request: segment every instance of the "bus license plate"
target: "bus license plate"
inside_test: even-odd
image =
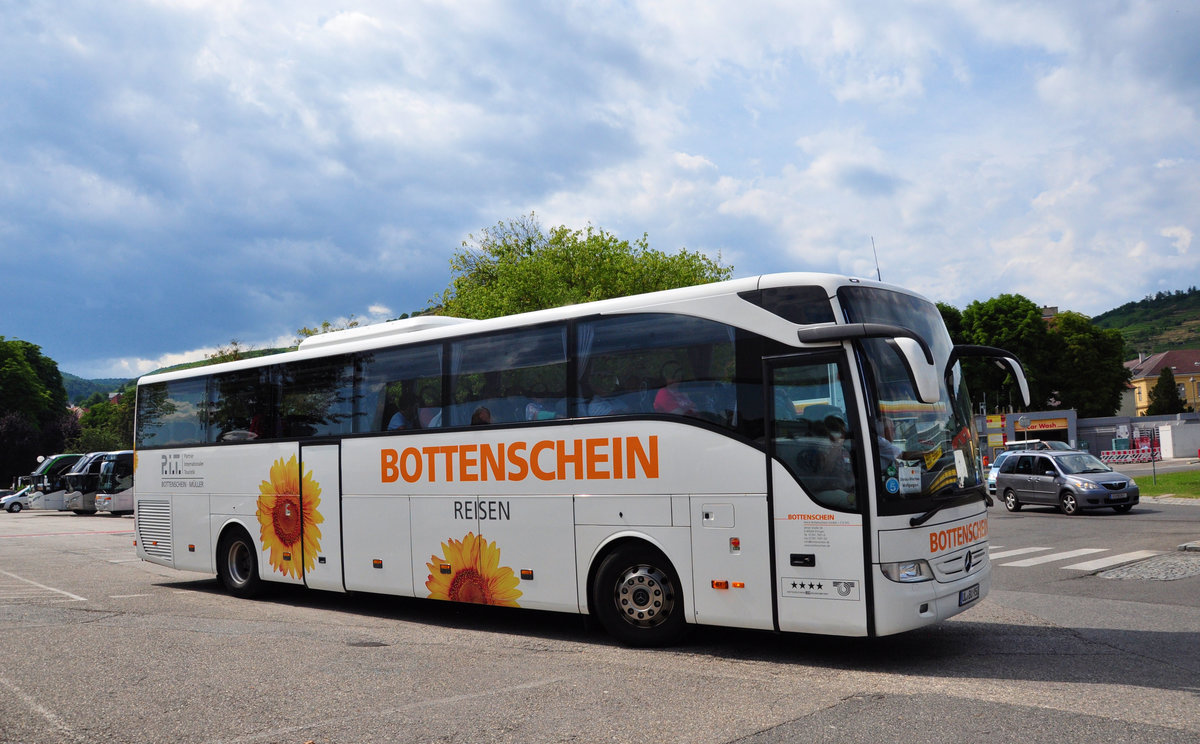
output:
[[[976,584],[960,591],[958,603],[960,607],[979,599],[980,593],[980,584]]]

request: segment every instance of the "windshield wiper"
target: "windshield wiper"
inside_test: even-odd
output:
[[[974,487],[957,490],[952,486],[946,486],[931,496],[935,502],[934,506],[923,514],[910,518],[910,526],[916,527],[923,524],[952,502],[958,500],[962,495],[974,492],[981,496],[988,507],[993,506],[994,502],[985,487]],[[937,494],[948,494],[941,496]]]

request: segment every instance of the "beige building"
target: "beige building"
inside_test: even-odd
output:
[[[1150,390],[1155,386],[1163,369],[1168,367],[1172,370],[1180,397],[1184,400],[1185,406],[1190,406],[1193,411],[1200,411],[1200,349],[1162,352],[1124,363],[1130,369],[1132,376],[1130,383],[1137,416],[1144,415],[1149,404]]]

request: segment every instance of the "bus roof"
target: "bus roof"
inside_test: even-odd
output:
[[[752,325],[756,332],[797,347],[796,325],[739,297],[739,293],[763,289],[794,286],[821,286],[831,298],[841,286],[851,283],[919,296],[904,288],[870,280],[825,273],[790,272],[756,276],[545,309],[481,320],[436,316],[423,316],[333,332],[305,339],[296,350],[273,355],[147,375],[139,379],[138,384],[157,383],[323,357],[336,354],[370,350],[385,345],[403,345],[442,340],[487,331],[499,331],[593,315],[645,312],[671,312],[710,319],[734,325]]]

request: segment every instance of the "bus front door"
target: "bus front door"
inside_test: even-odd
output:
[[[768,473],[771,492],[777,610],[779,630],[857,636],[869,634],[865,533],[864,444],[857,407],[844,355],[840,351],[800,355],[767,362],[768,395]]]
[[[311,588],[344,592],[342,559],[340,444],[314,444],[301,446],[301,473],[306,475],[301,480],[301,500],[306,510],[310,509],[320,518],[304,519],[305,533],[302,543],[305,551],[312,550],[314,555],[303,555],[305,584]]]

